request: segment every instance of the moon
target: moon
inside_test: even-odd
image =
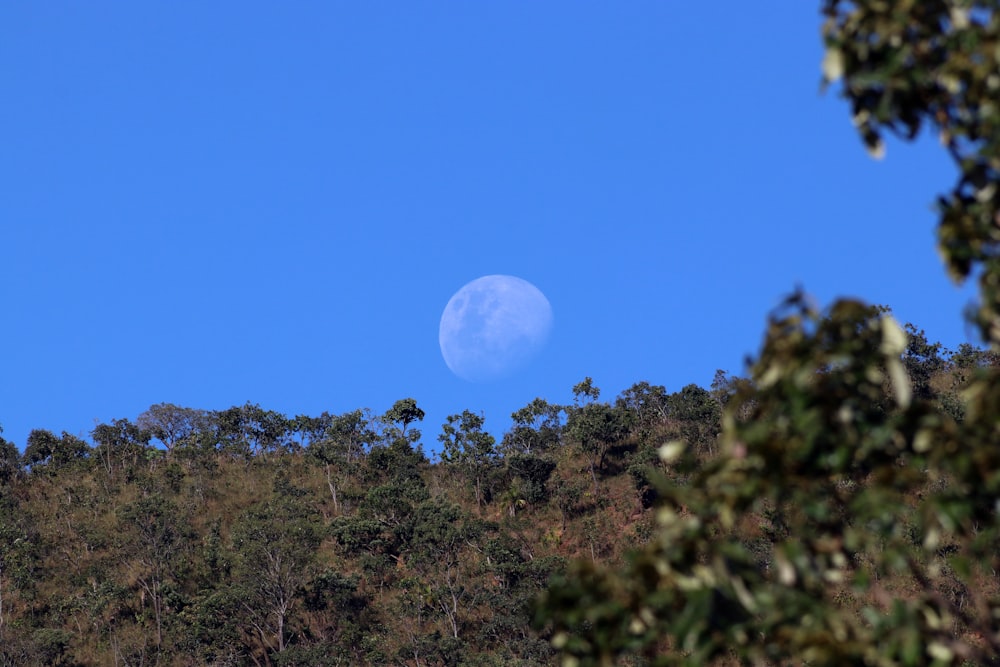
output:
[[[469,282],[450,298],[440,319],[439,342],[443,358],[449,369],[460,378],[474,382],[487,382],[507,377],[526,366],[543,348],[552,328],[553,318],[551,305],[542,292],[528,281],[510,275],[488,275]]]

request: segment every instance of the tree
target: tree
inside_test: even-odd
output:
[[[648,429],[667,420],[670,415],[670,408],[665,388],[661,385],[651,385],[647,382],[643,381],[635,384],[622,392],[615,402],[624,409],[632,413],[635,424],[641,428]]]
[[[0,425],[0,486],[8,483],[21,474],[23,470],[21,465],[19,452],[14,444],[6,440],[2,437],[3,427]]]
[[[418,441],[420,437],[420,432],[415,430],[408,434],[407,429],[410,424],[424,420],[425,411],[418,407],[415,400],[411,398],[406,398],[397,401],[384,415],[384,421],[393,427],[393,432],[395,436],[403,439],[412,444]]]
[[[154,615],[156,644],[159,649],[163,643],[163,618],[166,610],[164,590],[172,578],[174,562],[181,552],[185,540],[183,519],[178,508],[175,504],[159,495],[153,495],[138,500],[122,508],[119,513],[123,531],[122,549],[126,566],[131,570],[130,574],[140,586],[144,600],[147,596]]]
[[[116,468],[130,473],[134,471],[139,460],[149,446],[151,435],[126,419],[118,419],[109,424],[100,424],[94,428],[91,435],[97,445],[95,452],[102,465],[111,476]]]
[[[387,531],[386,522],[377,517],[361,515],[339,516],[331,524],[330,531],[345,556],[359,559],[366,579],[376,580],[381,588],[391,562],[398,554],[397,536],[392,525]]]
[[[952,369],[961,372],[963,382],[992,367],[1000,366],[1000,353],[978,348],[968,343],[962,343],[955,352],[951,353],[949,360]]]
[[[671,418],[679,423],[680,438],[698,450],[707,453],[713,453],[720,428],[721,407],[710,392],[694,384],[689,384],[677,392],[668,396],[666,400]]]
[[[566,434],[578,443],[579,448],[588,458],[590,474],[592,478],[595,496],[598,491],[596,470],[603,468],[605,459],[610,448],[628,435],[631,425],[629,413],[624,409],[604,403],[596,402],[601,390],[593,385],[591,378],[587,377],[584,381],[574,386],[575,404],[569,411],[566,427]]]
[[[498,457],[493,436],[483,430],[484,418],[465,409],[460,415],[450,415],[443,427],[438,439],[442,444],[441,459],[446,463],[460,466],[473,482],[477,506],[482,507],[484,500],[483,484],[497,464]]]
[[[734,654],[745,663],[807,660],[811,664],[861,664],[878,648],[880,658],[900,664],[929,664],[941,656],[968,657],[972,650],[954,640],[955,619],[969,619],[960,602],[943,594],[955,575],[943,566],[960,562],[941,555],[942,544],[967,558],[983,548],[961,523],[983,512],[958,489],[939,484],[957,472],[951,449],[958,444],[955,423],[934,413],[929,404],[912,402],[902,359],[906,337],[892,320],[857,302],[838,302],[824,318],[795,296],[787,305],[788,313],[773,316],[762,354],[753,368],[755,411],[748,421],[738,421],[730,410],[725,414],[724,454],[700,466],[692,455],[682,462],[693,475],[688,486],[663,484],[659,538],[637,554],[621,574],[583,564],[567,582],[554,588],[546,603],[555,616],[556,642],[591,665],[628,651],[657,657],[661,664],[705,664]],[[775,538],[763,560],[757,556],[741,530],[749,522],[764,522]],[[843,591],[869,591],[872,603],[859,614],[837,602]],[[904,572],[922,585],[904,601],[891,582]],[[881,409],[886,388],[883,378],[891,380],[896,408],[892,413]],[[672,462],[680,447],[668,446],[660,454]],[[920,494],[928,500],[922,508],[910,504]]]
[[[287,622],[293,606],[301,602],[302,586],[311,580],[320,539],[319,530],[307,509],[287,500],[261,503],[251,508],[240,517],[233,529],[233,545],[238,558],[234,570],[245,621],[249,626],[260,648],[266,653],[284,651],[288,638]]]
[[[203,410],[181,407],[168,403],[160,403],[151,406],[137,417],[136,424],[139,428],[149,433],[151,437],[160,441],[168,451],[172,451],[179,444],[188,442],[198,433],[208,428],[210,424],[208,414]]]
[[[463,580],[460,554],[465,543],[475,535],[470,529],[460,508],[431,498],[415,508],[408,542],[410,554],[408,560],[431,582],[422,601],[447,620],[447,632],[455,639],[459,638],[464,608],[469,589]]]
[[[51,431],[40,429],[34,429],[29,433],[22,460],[24,464],[34,470],[38,466],[44,466],[50,470],[57,469],[77,461],[81,461],[87,457],[89,449],[84,441],[65,432],[58,439]]]
[[[938,247],[950,274],[961,281],[977,273],[981,299],[973,316],[986,342],[1000,343],[1000,259],[996,222],[1000,207],[1000,128],[1000,108],[996,104],[996,73],[1000,67],[1000,54],[993,46],[1000,37],[1000,18],[995,0],[936,0],[932,2],[823,0],[823,39],[827,50],[822,67],[826,84],[840,82],[840,95],[850,103],[852,118],[867,148],[878,157],[884,153],[883,134],[889,133],[913,140],[925,127],[935,130],[960,173],[951,191],[937,200],[939,214]]]
[[[370,600],[358,591],[359,580],[357,576],[346,576],[340,572],[326,569],[317,573],[304,587],[304,608],[314,620],[311,625],[316,636],[317,644],[310,648],[313,654],[298,662],[291,662],[287,664],[316,665],[358,664],[363,662],[362,641],[366,634],[374,634],[376,629],[371,626]],[[294,650],[286,648],[286,655]]]
[[[306,449],[313,443],[323,438],[335,417],[324,411],[319,417],[313,417],[306,415],[299,415],[289,420],[289,431],[298,435],[298,447],[302,449]]]
[[[657,664],[959,665],[992,663],[1000,653],[1000,594],[992,582],[999,567],[1000,489],[1000,371],[981,367],[967,385],[962,421],[931,401],[916,400],[906,367],[929,374],[916,388],[927,395],[939,352],[912,327],[908,336],[883,309],[843,299],[820,315],[797,293],[771,318],[763,347],[752,367],[751,382],[736,389],[722,414],[722,453],[702,465],[677,441],[659,449],[665,463],[690,472],[688,486],[660,482],[659,534],[619,571],[582,564],[553,586],[539,607],[539,624],[550,629],[555,644],[578,665],[606,665],[628,653]],[[1000,6],[995,1],[824,0],[825,78],[840,82],[864,142],[878,156],[887,130],[912,140],[924,126],[935,127],[961,173],[949,196],[939,198],[939,248],[953,277],[979,276],[980,300],[973,316],[985,341],[997,349],[1000,337],[1000,107],[995,103],[1000,67]],[[770,536],[762,550],[752,544],[760,533]]]
[[[363,410],[356,410],[325,420],[325,427],[321,435],[314,436],[307,450],[310,456],[323,466],[335,511],[340,512],[338,493],[338,480],[343,476],[349,475],[356,471],[357,465],[365,450],[374,441],[375,435]]]
[[[414,507],[428,498],[429,494],[422,474],[428,463],[420,448],[412,446],[420,439],[419,430],[407,427],[422,418],[423,413],[412,399],[403,399],[384,415],[374,420],[366,419],[367,427],[350,417],[344,424],[356,424],[347,430],[357,433],[357,429],[362,427],[363,439],[371,445],[366,457],[357,449],[349,456],[357,458],[357,477],[367,489],[353,514],[343,513],[332,522],[331,531],[345,555],[359,558],[366,582],[376,582],[380,591],[395,577],[394,564],[398,564],[402,553],[402,544]],[[352,446],[349,438],[340,442],[354,448],[362,443],[357,438]]]
[[[746,391],[749,387],[750,379],[734,376],[720,369],[715,372],[711,388],[711,392],[714,398],[721,408],[729,407],[739,419],[745,421],[754,408],[753,403],[736,406],[729,405],[731,401],[736,395],[745,396],[753,395],[751,391]]]
[[[419,443],[421,433],[417,428],[409,429],[409,424],[423,419],[424,413],[412,398],[396,401],[393,407],[382,416],[374,426],[382,425],[382,433],[376,433],[361,476],[370,487],[363,503],[363,510],[372,514],[388,525],[397,525],[404,521],[414,504],[424,501],[428,494],[421,472],[428,462]]]
[[[599,388],[593,384],[592,378],[588,376],[582,381],[573,386],[573,391],[576,407],[598,400],[601,392]]]
[[[485,570],[492,576],[495,585],[488,594],[491,613],[478,628],[480,650],[488,649],[497,661],[481,663],[488,665],[523,665],[532,666],[551,665],[553,650],[549,644],[530,630],[531,603],[544,588],[552,574],[564,569],[565,563],[559,557],[527,558],[523,544],[502,533],[486,541],[483,550]]]
[[[935,376],[944,370],[946,366],[946,360],[942,357],[943,347],[940,343],[929,343],[924,330],[918,330],[914,325],[907,323],[904,327],[907,337],[907,345],[902,356],[904,365],[912,385],[914,396],[922,400],[930,400],[934,392],[931,383]]]
[[[547,483],[556,467],[556,462],[548,458],[523,454],[516,454],[506,458],[510,472],[516,477],[524,481],[524,485],[522,489],[524,502],[535,504],[545,502],[548,497]]]
[[[501,452],[506,456],[518,454],[527,455],[539,455],[546,454],[559,444],[563,428],[562,417],[564,410],[561,406],[551,404],[541,398],[535,398],[530,404],[512,413],[511,417],[513,422],[511,429],[505,433],[500,446]]]
[[[223,411],[214,413],[214,418],[218,447],[236,457],[248,462],[257,455],[266,460],[268,453],[276,453],[286,449],[289,443],[291,424],[285,416],[277,412],[263,409],[257,404],[248,403],[242,406],[235,406]]]

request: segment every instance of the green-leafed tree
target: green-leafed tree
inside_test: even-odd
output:
[[[389,579],[399,553],[399,543],[395,525],[390,525],[367,512],[353,515],[337,517],[331,524],[330,531],[339,548],[340,553],[358,563],[365,583],[375,585],[381,590]]]
[[[553,649],[541,638],[530,630],[531,602],[545,587],[551,574],[562,569],[565,565],[560,557],[549,557],[533,559],[526,556],[524,545],[502,533],[487,540],[483,548],[483,568],[495,584],[489,590],[487,596],[491,613],[476,629],[478,635],[477,644],[481,660],[472,664],[538,666],[552,664]],[[485,659],[487,650],[493,661]]]
[[[535,398],[530,404],[512,413],[512,425],[509,431],[505,433],[499,448],[504,456],[520,455],[531,456],[540,456],[548,454],[559,445],[562,433],[564,407],[548,403],[542,398]]]
[[[210,420],[208,414],[203,410],[181,407],[168,403],[154,404],[136,418],[136,426],[150,434],[152,438],[158,439],[169,452],[179,445],[190,444],[196,435],[210,427]]]
[[[666,400],[671,417],[679,432],[680,437],[698,452],[706,454],[714,453],[717,439],[721,426],[721,407],[715,397],[708,391],[694,384],[683,387],[680,391],[668,396]]]
[[[1000,21],[996,0],[938,0],[918,3],[907,0],[823,0],[823,39],[827,51],[822,65],[826,83],[839,85],[839,94],[850,104],[852,119],[869,150],[878,157],[884,153],[884,134],[889,133],[911,140],[925,129],[935,133],[958,169],[958,177],[950,192],[938,198],[938,247],[950,274],[960,281],[977,274],[981,295],[974,316],[986,341],[1000,341],[1000,234],[996,222],[1000,213],[1000,143],[1000,108],[995,104],[1000,55],[995,46],[1000,34]]]
[[[421,502],[427,497],[426,483],[421,475],[428,463],[420,445],[421,432],[416,428],[411,428],[412,423],[422,421],[425,412],[418,407],[413,399],[407,398],[396,402],[380,419],[381,433],[377,433],[370,451],[366,459],[362,479],[369,485],[363,509],[373,514],[385,523],[396,525],[404,521],[413,504]]]
[[[320,540],[320,530],[311,512],[304,506],[286,498],[259,503],[246,511],[234,525],[232,538],[235,560],[233,569],[234,587],[240,603],[239,618],[254,650],[261,655],[283,652],[291,634],[288,622],[296,606],[303,604],[303,587],[313,577]]]
[[[752,392],[747,390],[751,387],[749,378],[734,376],[727,372],[719,369],[715,373],[710,389],[712,395],[722,408],[727,408],[739,419],[745,421],[754,408],[752,401]],[[750,402],[737,405],[730,403],[735,396],[749,397]]]
[[[416,428],[408,432],[409,426],[416,422],[421,422],[425,416],[425,412],[419,407],[413,398],[405,398],[397,401],[383,416],[383,421],[388,426],[386,439],[391,441],[398,439],[405,440],[410,446],[420,441],[420,432]]]
[[[266,460],[268,455],[285,451],[291,441],[290,433],[292,426],[288,418],[278,412],[264,409],[249,402],[242,406],[235,406],[211,415],[215,427],[216,447],[238,459],[249,461],[256,457]]]
[[[471,588],[464,570],[462,554],[467,542],[474,537],[476,531],[458,506],[434,499],[430,499],[415,508],[407,540],[408,562],[426,583],[422,602],[429,616],[447,621],[440,630],[455,639],[460,637],[470,605]]]
[[[667,422],[671,415],[671,408],[665,388],[660,385],[652,385],[644,381],[635,384],[622,392],[616,399],[616,406],[630,414],[635,430],[641,441],[645,442],[654,438],[658,430]]]
[[[89,448],[84,441],[63,431],[62,437],[56,437],[51,431],[40,429],[34,429],[29,433],[22,459],[23,463],[33,471],[41,467],[50,472],[54,472],[63,467],[86,459],[89,453]]]
[[[963,384],[969,380],[989,372],[988,368],[1000,366],[1000,353],[989,350],[980,349],[969,343],[961,343],[957,350],[950,354],[949,361],[952,370],[960,374],[958,381]]]
[[[587,378],[573,387],[575,405],[569,408],[565,432],[578,446],[581,452],[587,456],[595,497],[598,492],[597,471],[603,468],[608,453],[611,447],[626,438],[630,432],[632,421],[631,414],[625,408],[598,401],[601,392],[593,383],[591,378]]]
[[[543,503],[548,499],[549,491],[547,484],[557,465],[553,459],[536,456],[518,454],[507,457],[506,460],[510,474],[521,481],[521,495],[517,500],[523,499],[526,503],[533,504]]]
[[[165,616],[170,610],[166,600],[172,587],[176,582],[181,555],[188,541],[185,518],[176,504],[158,495],[152,495],[138,500],[119,509],[121,546],[119,550],[125,567],[129,572],[129,579],[135,581],[140,593],[143,606],[148,605],[152,611],[155,630],[155,640],[158,650],[163,644]]]
[[[315,417],[304,415],[299,415],[289,420],[288,425],[289,431],[293,436],[297,436],[296,443],[293,449],[306,449],[313,443],[323,438],[335,418],[327,412]]]
[[[20,475],[23,471],[20,458],[20,454],[16,446],[2,437],[3,430],[0,426],[0,486],[8,483]]]
[[[119,471],[123,471],[128,479],[135,474],[137,466],[147,452],[152,435],[126,419],[117,419],[108,424],[100,424],[94,428],[91,435],[95,443],[94,455],[104,470],[112,477]]]
[[[547,483],[556,467],[555,457],[562,438],[565,409],[561,406],[550,403],[541,398],[535,398],[526,406],[512,413],[512,426],[504,435],[498,449],[506,465],[508,488],[504,495],[508,513],[514,515],[520,507],[528,504],[535,505],[542,503],[548,498]]]
[[[941,344],[929,342],[924,331],[917,328],[908,322],[904,327],[907,337],[907,346],[902,356],[904,365],[911,383],[914,397],[920,400],[931,400],[935,393],[932,383],[933,379],[946,368],[947,361],[944,356],[945,352]]]
[[[340,512],[340,500],[338,491],[343,481],[356,475],[366,450],[375,439],[375,433],[364,411],[356,410],[326,420],[322,434],[315,435],[309,444],[307,451],[310,457],[323,468],[335,512]]]
[[[484,418],[465,409],[460,415],[450,415],[442,426],[442,432],[437,440],[442,443],[441,460],[446,463],[457,466],[470,481],[474,489],[477,506],[481,508],[488,496],[490,489],[487,483],[495,473],[498,463],[498,453],[495,446],[495,438],[483,429]]]
[[[423,418],[423,412],[411,398],[399,401],[384,415],[376,420],[368,420],[367,437],[372,436],[370,451],[359,462],[358,478],[365,489],[355,512],[342,514],[333,520],[331,532],[344,555],[358,560],[365,583],[377,586],[380,592],[396,578],[396,567],[403,557],[403,543],[412,518],[413,508],[427,499],[429,495],[423,475],[429,463],[419,447],[420,431],[410,426]]]
[[[286,664],[325,665],[364,664],[366,657],[363,650],[365,636],[374,636],[376,629],[376,618],[369,598],[359,591],[359,579],[356,575],[348,576],[333,570],[325,569],[318,572],[304,586],[303,609],[309,618],[309,634],[313,639],[312,645],[292,648],[286,654],[299,649],[304,658],[299,662]]]

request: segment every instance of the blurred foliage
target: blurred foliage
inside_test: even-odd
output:
[[[1000,342],[1000,188],[1000,106],[996,105],[1000,88],[1000,5],[994,0],[823,0],[825,56],[822,66],[826,83],[840,82],[840,94],[849,102],[853,121],[870,152],[879,157],[884,153],[885,132],[913,140],[923,129],[934,131],[960,171],[952,191],[939,197],[938,246],[950,274],[960,280],[977,274],[980,288],[980,304],[974,315],[985,341]]]
[[[550,591],[541,608],[540,622],[550,622],[555,644],[580,664],[611,664],[623,653],[642,654],[657,664],[701,664],[730,660],[749,664],[805,661],[809,664],[947,664],[994,655],[998,646],[980,637],[995,636],[996,583],[982,584],[998,566],[995,509],[1000,489],[1000,461],[994,447],[968,448],[968,442],[995,443],[996,419],[957,422],[912,394],[903,359],[908,339],[892,317],[857,302],[841,301],[823,316],[797,294],[771,320],[765,345],[753,368],[753,381],[734,395],[732,405],[752,397],[754,408],[748,419],[737,419],[731,409],[723,415],[722,454],[705,461],[675,441],[659,449],[660,460],[690,478],[682,485],[660,478],[657,536],[620,571],[580,562]],[[997,414],[982,392],[969,397],[968,414]]]

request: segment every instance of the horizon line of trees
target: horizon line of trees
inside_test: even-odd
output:
[[[124,459],[148,459],[172,453],[222,453],[244,460],[284,453],[304,453],[317,448],[319,442],[342,442],[347,457],[361,456],[402,436],[423,455],[422,432],[410,427],[423,421],[425,414],[414,398],[403,398],[381,415],[365,407],[340,414],[298,415],[292,417],[251,402],[216,411],[160,403],[152,405],[133,421],[125,418],[99,424],[89,432],[91,442],[65,431],[58,436],[43,427],[29,431],[23,450],[4,438],[0,423],[0,474],[9,475],[50,464],[58,466],[96,456],[106,467]],[[538,397],[511,414],[512,424],[499,441],[483,430],[485,415],[468,410],[448,416],[437,439],[441,449],[435,454],[439,462],[471,464],[516,455],[529,455],[548,450],[559,443],[564,432],[572,433],[581,449],[593,455],[593,467],[600,467],[608,445],[634,424],[690,416],[692,410],[712,412],[721,409],[740,388],[752,385],[752,380],[718,369],[708,390],[692,383],[671,394],[663,386],[641,381],[622,391],[611,404],[598,402],[600,391],[589,377],[573,386],[573,403],[560,405]],[[906,323],[907,345],[901,357],[916,396],[925,398],[931,396],[931,378],[953,370],[962,381],[977,367],[996,365],[999,354],[966,342],[951,351],[938,342],[929,342],[924,331]],[[954,391],[940,399],[948,403],[946,409],[957,416],[962,408]],[[709,442],[708,434],[688,434],[697,445]],[[892,313],[888,307],[876,306],[879,315]]]

